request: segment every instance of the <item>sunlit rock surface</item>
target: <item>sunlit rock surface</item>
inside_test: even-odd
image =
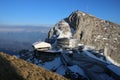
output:
[[[97,50],[101,53],[103,53],[110,61],[119,66],[120,66],[120,50],[119,52],[120,48],[120,26],[116,24],[106,20],[104,20],[97,18],[96,17],[80,11],[76,11],[74,12],[68,17],[64,19],[59,22],[52,28],[51,29],[48,34],[48,39],[53,39],[52,41],[53,41],[52,43],[54,43],[54,40],[55,39],[60,37],[65,38],[70,38],[70,37],[78,39],[80,44],[82,44],[94,47]]]

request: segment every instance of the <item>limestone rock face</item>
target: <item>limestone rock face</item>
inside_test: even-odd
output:
[[[23,60],[19,59],[18,58],[14,56],[10,56],[4,53],[0,52],[0,80],[68,80],[63,77],[59,75],[49,71],[37,66],[27,62]]]
[[[109,59],[116,63],[118,65],[120,65],[120,26],[116,24],[109,21],[104,20],[94,17],[96,16],[89,15],[89,14],[78,11],[73,12],[69,17],[68,17],[64,19],[63,20],[70,25],[68,25],[68,30],[65,31],[70,31],[72,35],[72,38],[75,38],[79,40],[79,43],[86,45],[92,46],[97,50],[102,50],[102,51],[106,56],[107,58],[109,55]],[[56,26],[54,26],[49,32],[48,36],[50,36],[47,38],[51,39],[51,38],[55,32],[56,30],[55,31]],[[58,22],[57,24],[59,24]]]
[[[58,38],[68,38],[72,37],[71,30],[69,24],[64,20],[62,20],[58,23],[52,28],[51,29],[48,34],[48,38],[54,40]]]

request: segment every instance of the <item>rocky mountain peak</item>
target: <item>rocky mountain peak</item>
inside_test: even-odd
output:
[[[70,38],[72,36],[70,26],[65,20],[62,20],[58,23],[49,31],[48,36],[49,40],[51,37],[51,39],[64,38]]]
[[[78,39],[79,43],[82,44],[94,47],[97,50],[104,54],[105,54],[106,57],[110,60],[117,65],[120,65],[120,50],[119,52],[120,48],[120,26],[116,24],[106,20],[103,20],[89,14],[88,14],[80,11],[76,11],[71,14],[71,15],[64,19],[59,22],[52,28],[51,29],[48,34],[48,39],[59,38],[55,36],[57,35],[57,36],[61,35],[63,39],[63,36],[67,38],[72,38],[70,37],[77,39]],[[63,23],[68,25],[64,26],[60,24],[64,24]],[[63,35],[64,33],[65,32],[68,34]],[[58,31],[59,33],[59,34],[57,33]],[[53,42],[54,44],[54,41]]]

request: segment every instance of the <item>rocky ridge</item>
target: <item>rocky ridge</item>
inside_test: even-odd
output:
[[[108,59],[115,64],[119,66],[120,66],[120,50],[119,52],[120,48],[120,25],[118,25],[109,21],[100,19],[86,13],[80,11],[76,11],[74,12],[68,17],[64,19],[59,22],[52,28],[51,29],[48,34],[48,39],[46,40],[52,39],[53,42],[51,43],[54,43],[54,40],[56,37],[57,39],[60,34],[61,36],[60,32],[64,32],[62,34],[62,38],[66,37],[69,38],[74,38],[78,39],[79,43],[82,44],[86,45],[91,46],[95,49],[100,53],[103,53],[106,57]],[[65,32],[67,33],[64,33]]]
[[[67,80],[67,79],[57,74],[44,69],[45,68],[42,68],[30,63],[23,60],[19,59],[15,56],[10,56],[4,53],[0,52],[0,80]]]

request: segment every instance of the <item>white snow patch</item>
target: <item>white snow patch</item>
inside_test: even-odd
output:
[[[103,36],[99,35],[95,38],[98,39],[99,39]]]
[[[84,51],[85,54],[92,58],[96,59],[105,63],[111,64],[110,63],[104,60],[102,59],[104,58],[99,58],[94,55],[91,53],[87,51]]]
[[[60,33],[58,37],[59,38],[68,38],[72,37],[72,34],[69,32],[68,32],[65,34],[62,33],[64,32],[60,32]]]
[[[78,46],[84,46],[84,44],[80,44],[79,42]]]
[[[107,38],[103,38],[103,40],[109,40]]]
[[[104,30],[108,29],[106,28],[105,26]]]
[[[48,47],[51,48],[51,44],[50,44],[46,42],[36,42],[32,44],[34,45],[33,46],[35,49]]]
[[[120,68],[120,64],[115,61],[107,54],[108,50],[107,49],[109,48],[105,47],[104,52],[105,55],[107,60],[115,65],[119,66]]]
[[[67,66],[64,66],[60,59],[61,58],[55,58],[53,61],[44,63],[42,66],[41,64],[38,66],[41,66],[49,70],[55,69],[54,70],[56,69],[56,73],[60,74],[61,75],[65,75],[65,72],[67,68],[65,67]]]
[[[72,31],[74,34],[74,29],[72,29],[70,28],[68,23],[63,20],[64,21],[60,21],[55,27],[55,30],[56,32],[53,37],[60,38],[71,38],[72,36]],[[66,30],[67,29],[69,30]]]
[[[63,65],[59,67],[56,72],[57,73],[61,75],[65,75],[66,67]]]
[[[95,50],[95,47],[93,46],[91,46],[87,45],[89,46],[84,46],[84,50],[83,48],[84,51],[89,50]],[[81,43],[81,45],[82,45],[82,44]]]
[[[104,45],[108,46],[110,44],[107,43]]]
[[[60,60],[60,58],[55,58],[53,61],[44,63],[43,67],[47,69],[49,69],[49,70],[54,68],[54,69],[59,67],[62,63]]]
[[[78,66],[76,65],[72,65],[74,66],[68,67],[72,72],[78,73],[83,76],[86,77],[85,73],[84,73],[83,69],[82,69]]]
[[[87,14],[83,13],[81,14],[84,16]]]
[[[120,67],[118,67],[114,65],[108,65],[107,67],[115,73],[120,76]]]
[[[38,64],[39,62],[43,62],[42,61],[35,58],[34,59],[34,64]]]
[[[77,45],[83,46],[84,46],[84,50],[83,48],[83,53],[84,53],[92,58],[93,58],[106,63],[109,64],[111,64],[110,60],[106,59],[108,60],[104,60],[104,58],[102,57],[98,58],[100,57],[97,57],[93,54],[87,51],[90,50],[94,52],[98,53],[100,52],[96,51],[94,46],[85,46],[83,45],[85,44],[79,44]],[[101,55],[103,54],[102,52]]]
[[[93,40],[96,42],[97,40],[98,39]]]
[[[102,20],[100,21],[105,23],[105,20]]]
[[[107,55],[106,56],[107,60],[113,64],[120,67],[120,64],[115,61],[110,57]]]
[[[100,35],[96,36],[96,37],[94,41],[98,41],[96,40],[103,38],[101,37],[103,36]]]
[[[72,37],[72,33],[68,31],[69,32],[63,33],[63,31],[59,29],[55,29],[57,30],[56,37],[58,35],[57,39],[58,38],[68,38]]]

